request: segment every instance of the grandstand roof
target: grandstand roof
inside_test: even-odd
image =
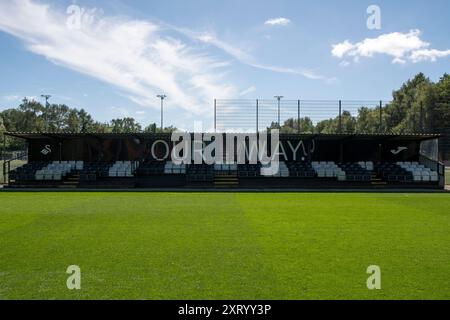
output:
[[[5,135],[29,140],[32,139],[44,139],[42,138],[61,139],[87,138],[106,139],[114,139],[130,137],[137,138],[167,139],[172,135],[169,133],[94,133],[54,132],[5,132]],[[411,140],[424,140],[435,139],[443,136],[439,134],[425,134],[421,133],[401,134],[384,133],[376,134],[308,134],[279,134],[284,139],[298,139],[299,137],[302,139],[316,139],[339,140],[362,139]],[[227,133],[230,134],[246,134],[244,133]]]

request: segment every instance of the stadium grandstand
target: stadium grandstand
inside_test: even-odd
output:
[[[204,161],[188,163],[174,163],[170,157],[175,144],[170,134],[148,134],[144,133],[124,134],[102,133],[57,133],[7,132],[6,136],[24,139],[27,147],[27,164],[12,170],[7,162],[3,163],[7,188],[120,188],[185,188],[220,189],[224,188],[261,189],[289,188],[293,189],[350,188],[371,188],[378,189],[401,188],[438,189],[444,188],[445,167],[437,159],[440,134],[294,134],[280,133],[279,138],[279,169],[271,175],[262,174],[265,164],[251,161],[247,156],[242,164],[234,154],[230,160],[226,146],[222,151],[227,161],[210,165]],[[244,134],[215,133],[222,136],[225,142],[227,135],[244,136],[244,145],[249,146]],[[192,141],[204,134],[190,134]]]

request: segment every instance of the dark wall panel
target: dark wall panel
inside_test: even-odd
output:
[[[29,140],[29,160],[34,161],[74,160],[95,161],[105,161],[110,162],[120,160],[151,160],[164,158],[166,154],[170,156],[173,144],[169,139],[161,140],[128,136],[117,138],[102,138],[88,135],[69,139],[56,139],[46,138]],[[294,153],[292,149],[296,149],[295,156],[296,161],[308,160],[317,161],[353,162],[360,161],[415,161],[419,160],[420,139],[415,140],[407,139],[396,139],[392,140],[379,138],[375,136],[371,138],[364,138],[351,137],[339,139],[322,137],[314,139],[288,139],[281,137],[282,150],[289,160],[294,160]]]

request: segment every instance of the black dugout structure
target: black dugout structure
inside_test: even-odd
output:
[[[376,134],[280,134],[280,160],[290,165],[304,165],[319,162],[333,162],[337,165],[364,162],[371,162],[375,164],[371,179],[348,181],[341,183],[332,179],[314,179],[318,176],[302,179],[298,177],[253,177],[240,175],[236,168],[236,186],[244,187],[248,186],[261,188],[268,187],[289,187],[354,186],[362,184],[372,186],[391,185],[401,181],[390,181],[379,172],[377,165],[383,164],[416,163],[438,173],[438,181],[421,183],[419,187],[443,188],[445,168],[439,161],[438,139],[442,136],[434,134],[412,134],[408,135]],[[133,162],[133,176],[114,180],[127,180],[130,187],[180,187],[191,186],[188,177],[179,174],[176,178],[165,173],[148,175],[137,174],[137,168],[142,164],[160,166],[171,161],[172,149],[177,142],[172,141],[171,134],[128,133],[124,134],[106,133],[54,133],[6,132],[7,136],[25,139],[28,152],[28,163],[44,163],[77,161],[87,163],[111,163],[127,161]],[[247,138],[245,134],[228,134],[223,134],[224,154],[227,141],[231,135],[235,140]],[[213,177],[201,186],[213,186],[218,173],[212,172]],[[403,187],[419,185],[407,179],[401,182]],[[192,141],[204,135],[190,133]],[[5,171],[8,172],[8,163],[4,162]],[[105,181],[111,182],[111,178],[105,177]],[[97,176],[96,181],[99,185],[100,180]],[[223,171],[219,175],[223,177]],[[96,185],[91,182],[90,186]]]

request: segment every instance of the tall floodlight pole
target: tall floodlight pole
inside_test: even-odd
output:
[[[280,103],[282,98],[285,98],[282,96],[274,96],[274,99],[275,97],[278,101],[278,125],[281,129],[280,116]]]
[[[162,95],[157,95],[157,98],[160,98],[161,102],[161,134],[163,131],[163,109],[164,99],[168,97],[164,94]]]
[[[47,109],[46,111],[50,111],[48,110],[49,104],[48,100],[53,96],[50,95],[41,95],[41,97],[45,99],[45,105]],[[45,130],[48,130],[48,121],[47,116],[45,111],[44,115],[45,114],[44,118],[45,124]]]

